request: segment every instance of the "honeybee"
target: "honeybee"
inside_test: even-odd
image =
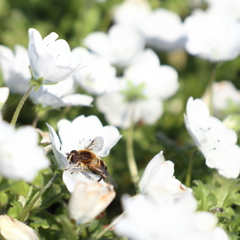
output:
[[[102,150],[103,146],[103,142],[104,142],[102,137],[96,137],[96,138],[92,140],[84,150],[73,150],[69,153],[66,153],[67,157],[67,161],[68,160],[70,164],[77,164],[74,166],[70,167],[64,170],[72,169],[76,168],[78,170],[76,170],[71,173],[78,171],[91,171],[91,172],[100,176],[100,179],[97,181],[101,181],[102,179],[106,182],[111,184],[116,188],[118,187],[116,183],[108,172],[106,164],[104,163],[102,159],[98,157],[95,153],[99,152]]]

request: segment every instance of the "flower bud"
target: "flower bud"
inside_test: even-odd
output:
[[[114,198],[116,194],[111,185],[105,184],[104,185],[98,182],[90,182],[88,183],[78,183],[75,187],[73,194],[71,196],[70,201],[68,206],[68,210],[70,218],[74,220],[77,224],[81,224],[86,223],[92,220],[105,210],[107,206],[111,203]]]
[[[1,236],[6,240],[37,240],[39,239],[35,230],[34,230],[25,224],[7,215],[1,215],[0,218],[0,236]]]

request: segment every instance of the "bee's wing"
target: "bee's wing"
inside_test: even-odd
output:
[[[101,176],[105,182],[112,184],[115,188],[118,188],[118,186],[116,182],[115,182],[113,178],[104,167],[100,166],[102,167],[97,167],[97,169],[94,165],[90,165],[89,167],[90,171],[91,171]]]
[[[95,153],[100,152],[102,150],[103,146],[103,144],[104,142],[102,137],[95,137],[97,138],[93,139],[85,149],[86,149]]]
[[[116,188],[118,188],[118,186],[114,179],[113,178],[108,172],[105,179],[104,177],[104,181],[106,181],[106,182],[111,184]]]

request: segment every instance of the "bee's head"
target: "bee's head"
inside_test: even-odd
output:
[[[67,159],[70,163],[74,164],[78,162],[79,158],[78,156],[78,152],[75,150],[70,151],[72,152],[65,154],[67,155]]]

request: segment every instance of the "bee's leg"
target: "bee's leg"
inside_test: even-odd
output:
[[[99,182],[104,178],[100,177],[101,178],[97,181]]]
[[[71,166],[71,167],[64,169],[64,171],[67,170],[72,169],[77,167],[75,166]]]
[[[81,167],[79,166],[81,165],[77,165],[69,167],[65,169],[64,168],[64,172],[66,170],[77,168]]]
[[[74,172],[84,171],[86,170],[78,169],[78,170],[71,172],[71,174],[76,173]]]

